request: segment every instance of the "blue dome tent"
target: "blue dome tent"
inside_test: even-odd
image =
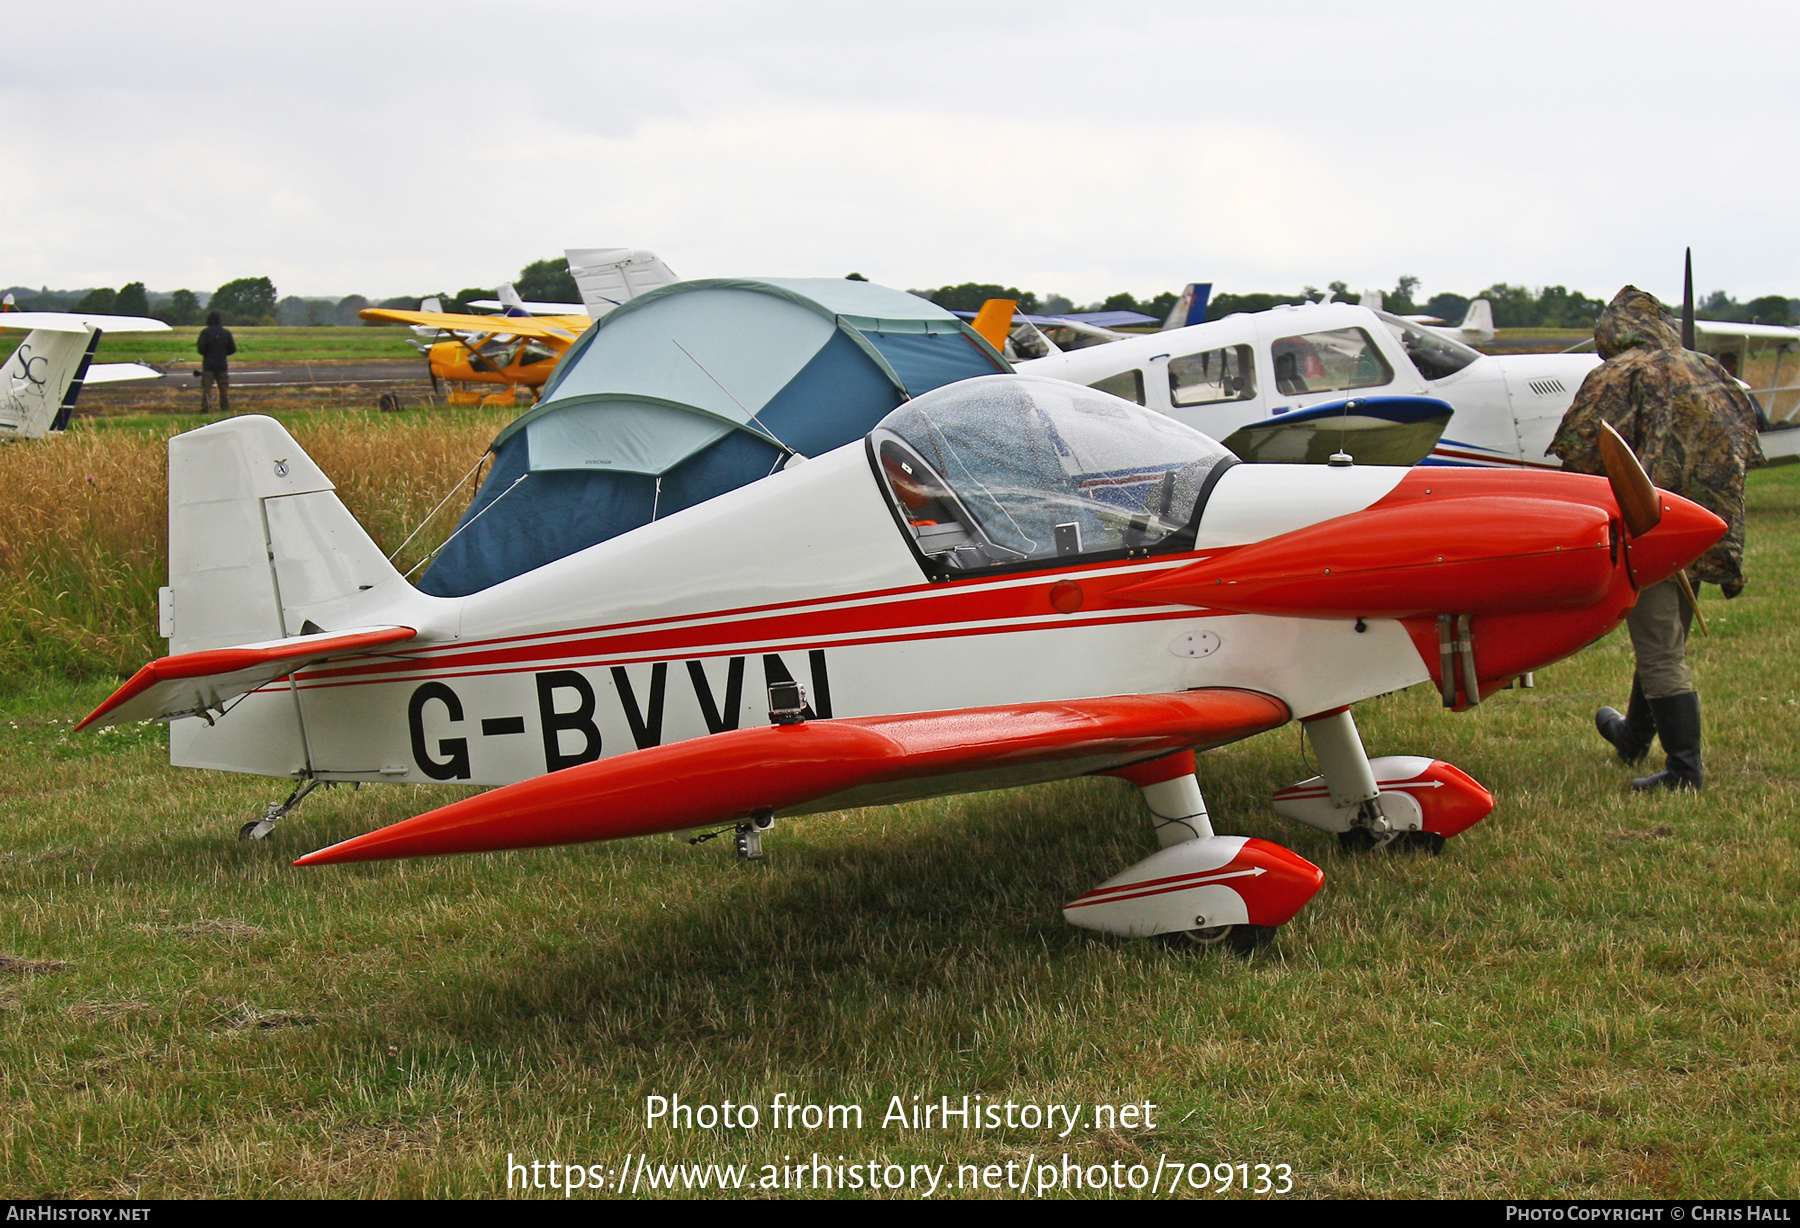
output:
[[[439,596],[465,596],[766,476],[793,458],[817,455],[862,437],[900,403],[946,383],[1011,370],[1007,362],[961,320],[921,297],[871,283],[831,279],[713,279],[678,283],[631,300],[600,319],[567,351],[535,407],[507,426],[492,443],[493,467],[456,529],[420,581],[421,590]]]

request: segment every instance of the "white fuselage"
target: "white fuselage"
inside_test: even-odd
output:
[[[1481,356],[1459,371],[1439,379],[1425,379],[1382,318],[1369,308],[1345,302],[1280,307],[1016,363],[1018,371],[1093,385],[1136,371],[1145,406],[1168,414],[1216,439],[1225,439],[1243,426],[1349,396],[1409,395],[1436,398],[1450,404],[1456,412],[1426,464],[1559,467],[1560,461],[1544,452],[1587,372],[1599,363],[1597,356],[1576,354]],[[1286,393],[1276,367],[1276,346],[1281,340],[1358,328],[1380,353],[1392,378],[1346,390]],[[1171,396],[1170,361],[1236,346],[1248,346],[1255,362],[1253,388],[1245,398],[1184,407]]]
[[[346,780],[503,785],[596,757],[768,723],[767,685],[786,675],[800,682],[817,714],[840,717],[975,708],[1020,702],[1230,686],[1270,693],[1301,717],[1414,684],[1430,675],[1400,624],[1238,615],[1111,596],[1111,590],[1214,552],[1365,508],[1395,488],[1405,469],[1238,465],[1223,475],[1208,501],[1194,552],[929,581],[896,520],[860,441],[463,599],[425,597],[396,579],[350,598],[331,625],[401,624],[422,629],[405,653],[325,664],[249,695],[213,726],[191,717],[174,722],[170,751],[177,765]],[[1078,607],[1064,613],[1049,592],[1061,580],[1082,590]]]

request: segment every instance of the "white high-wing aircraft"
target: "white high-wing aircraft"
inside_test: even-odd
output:
[[[172,654],[147,665],[82,723],[167,719],[173,764],[293,778],[296,791],[243,834],[259,837],[318,783],[440,781],[500,787],[306,855],[304,865],[546,846],[724,825],[749,857],[777,818],[1105,773],[1140,787],[1163,848],[1064,906],[1070,923],[1122,936],[1186,934],[1199,944],[1256,945],[1300,910],[1324,880],[1318,867],[1271,841],[1215,834],[1196,779],[1194,753],[1301,720],[1322,773],[1274,795],[1276,810],[1357,846],[1437,847],[1490,812],[1492,795],[1453,766],[1421,756],[1368,759],[1348,708],[1363,699],[1434,679],[1446,706],[1462,708],[1603,635],[1654,584],[1700,555],[1725,529],[1708,511],[1654,489],[1622,443],[1607,453],[1609,478],[1513,472],[1242,464],[1205,435],[1117,398],[1057,380],[1002,374],[951,382],[900,404],[862,438],[463,597],[429,597],[399,575],[334,494],[332,484],[276,421],[249,415],[170,440],[170,582],[162,612]]]
[[[0,371],[0,438],[38,438],[64,429],[81,389],[88,384],[163,377],[162,372],[140,363],[92,364],[92,359],[104,332],[169,331],[168,323],[150,318],[59,312],[0,312],[0,329],[30,330]]]

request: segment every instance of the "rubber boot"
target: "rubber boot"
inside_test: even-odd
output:
[[[1633,780],[1632,789],[1643,791],[1661,788],[1699,790],[1703,788],[1700,706],[1697,693],[1689,692],[1649,701],[1654,714],[1661,743],[1666,755],[1666,769],[1650,776]]]
[[[1614,746],[1619,759],[1627,765],[1636,765],[1644,759],[1658,731],[1653,710],[1644,695],[1641,680],[1635,673],[1627,712],[1622,714],[1612,707],[1602,707],[1596,712],[1595,723],[1600,735]]]

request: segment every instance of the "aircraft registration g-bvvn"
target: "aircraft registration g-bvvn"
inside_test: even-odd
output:
[[[1456,767],[1424,757],[1367,758],[1349,709],[1359,700],[1434,679],[1447,706],[1463,707],[1608,632],[1648,586],[1697,557],[1725,527],[1702,508],[1651,488],[1626,451],[1609,479],[1510,471],[1239,464],[1221,445],[1177,421],[1078,384],[1003,373],[949,384],[900,404],[863,438],[463,597],[428,597],[405,582],[338,500],[329,481],[275,421],[245,416],[171,440],[171,655],[146,666],[83,723],[170,718],[173,763],[300,779],[292,801],[322,781],[441,781],[500,787],[301,857],[305,865],[558,845],[730,823],[746,856],[776,818],[1103,773],[1136,784],[1153,814],[1161,849],[1065,906],[1068,921],[1107,933],[1253,945],[1296,914],[1323,882],[1319,868],[1276,843],[1214,833],[1196,777],[1194,753],[1302,720],[1323,774],[1277,793],[1277,810],[1356,846],[1439,845],[1489,812],[1492,797]]]

